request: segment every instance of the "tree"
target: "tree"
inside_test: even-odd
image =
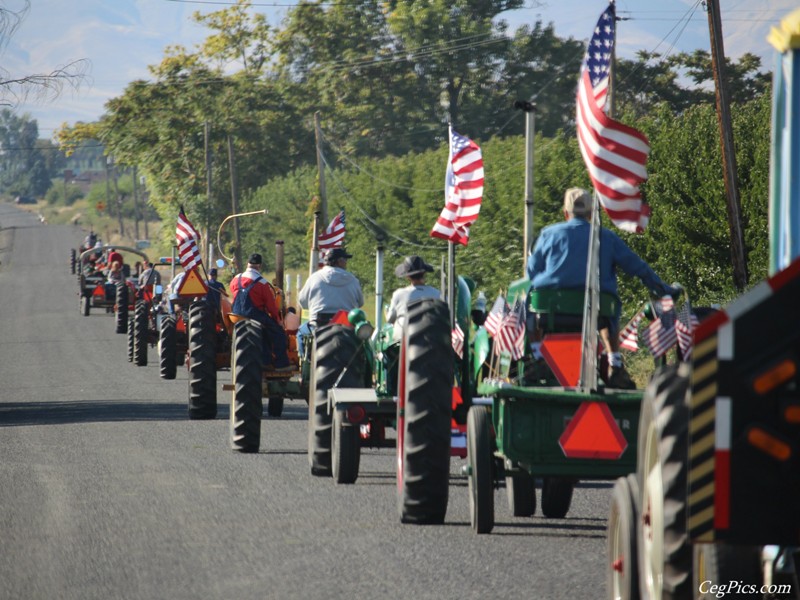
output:
[[[0,105],[13,108],[23,100],[32,97],[37,100],[44,101],[52,100],[58,97],[65,86],[77,90],[85,80],[91,63],[85,59],[78,59],[56,68],[52,72],[26,75],[15,75],[0,67]],[[30,10],[30,0],[24,0],[24,6],[17,12],[4,7],[0,7],[0,51],[6,46]]]
[[[20,195],[43,196],[50,186],[50,173],[48,169],[48,162],[38,142],[38,124],[27,115],[17,115],[7,108],[0,110],[0,190],[11,195]]]

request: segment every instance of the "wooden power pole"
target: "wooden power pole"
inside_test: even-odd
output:
[[[730,98],[727,79],[725,75],[725,58],[719,4],[719,0],[707,0],[708,16],[711,46],[712,66],[715,83],[717,112],[720,132],[724,179],[727,198],[727,210],[730,233],[734,283],[738,291],[743,291],[747,284],[748,276],[741,217],[741,205],[738,186],[737,167],[733,140],[730,107]]]
[[[324,171],[324,162],[323,158],[320,119],[320,114],[318,110],[314,115],[315,135],[319,183],[320,215],[322,223],[322,227],[326,227],[328,223],[327,201]]]
[[[238,214],[238,201],[236,179],[236,173],[234,152],[232,135],[228,134],[227,139],[229,162],[229,169],[231,188],[232,214]],[[237,220],[233,218],[234,224],[234,230],[235,246],[234,255],[236,262],[236,270],[240,271],[243,265],[242,260],[240,233]]]

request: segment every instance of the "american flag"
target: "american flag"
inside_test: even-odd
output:
[[[619,334],[621,348],[634,352],[638,351],[638,331],[639,325],[644,316],[644,310],[641,310],[636,314]]]
[[[524,354],[525,334],[525,325],[524,306],[521,300],[517,300],[514,306],[504,318],[499,330],[499,335],[495,337],[495,354],[499,354],[504,351],[508,351],[511,355],[512,360],[518,360],[522,358]]]
[[[644,334],[644,343],[650,351],[653,356],[657,358],[664,354],[677,343],[677,334],[675,324],[675,313],[673,308],[668,311],[664,312],[649,325]]]
[[[484,325],[486,329],[493,337],[497,337],[502,323],[509,309],[508,305],[502,295],[499,294],[486,318]]]
[[[675,324],[678,345],[684,360],[688,360],[691,358],[693,343],[693,332],[699,323],[699,319],[691,310],[688,300],[678,312]]]
[[[477,220],[481,205],[484,182],[484,172],[481,148],[470,139],[456,132],[450,127],[450,151],[445,180],[445,206],[431,232],[431,236],[462,244],[466,246],[468,242],[470,225]]]
[[[459,358],[463,358],[464,333],[459,324],[457,322],[452,332],[451,338],[452,346]]]
[[[577,96],[577,113],[576,118],[579,146],[595,190],[606,212],[616,226],[625,231],[642,233],[649,222],[650,208],[642,199],[639,185],[647,179],[646,163],[650,148],[648,139],[637,130],[611,119],[606,113],[605,108],[609,82],[611,57],[615,39],[615,7],[613,1],[601,15],[588,46],[581,70]]]
[[[182,206],[177,220],[176,235],[176,241],[178,248],[178,254],[180,262],[185,271],[188,271],[201,263],[201,258],[198,244],[200,239],[200,234],[188,219]]]
[[[334,218],[323,232],[319,236],[319,248],[321,251],[343,246],[346,230],[345,225],[345,211],[343,208]]]

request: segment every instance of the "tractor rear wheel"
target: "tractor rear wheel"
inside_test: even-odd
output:
[[[688,451],[688,407],[686,400],[690,371],[688,363],[663,367],[656,371],[646,389],[642,403],[638,436],[639,462],[637,468],[640,485],[642,518],[637,521],[638,559],[641,597],[669,600],[692,597],[691,574],[692,551],[686,528],[686,502]]]
[[[522,470],[521,471],[506,475],[506,488],[508,499],[509,508],[513,516],[522,517],[529,517],[535,514],[536,504],[536,490],[534,478],[526,471]]]
[[[335,409],[333,418],[332,431],[332,473],[334,480],[337,484],[351,484],[355,482],[358,476],[360,461],[360,449],[359,426],[346,422],[345,411]]]
[[[741,589],[749,585],[755,590],[759,589],[763,583],[763,573],[761,567],[761,556],[760,547],[750,546],[736,546],[719,543],[709,544],[698,543],[693,545],[694,558],[693,563],[693,590],[707,589],[706,593],[700,592],[697,597],[700,600],[711,600],[717,597],[716,593],[712,594],[708,590],[708,582],[715,583],[737,581]],[[734,598],[739,595],[732,591],[728,596]],[[742,594],[741,598],[753,597]]]
[[[136,366],[146,366],[148,358],[147,353],[148,347],[147,333],[149,304],[142,301],[138,301],[135,306],[134,316],[132,320],[134,327],[134,358]]]
[[[636,504],[639,493],[639,486],[633,473],[626,477],[617,479],[612,491],[611,505],[607,528],[607,587],[609,600],[636,600],[640,599],[637,553],[636,527],[640,514]]]
[[[125,281],[121,281],[116,284],[116,333],[121,334],[127,333],[129,310],[129,289]]]
[[[342,374],[338,384],[342,387],[362,387],[365,359],[364,355],[354,358],[355,353],[361,351],[360,342],[351,328],[336,323],[318,328],[315,333],[312,357],[312,379],[309,393],[312,402],[309,409],[308,448],[308,459],[312,475],[321,476],[332,476],[332,470],[332,419],[328,406],[328,391]]]
[[[565,517],[569,510],[573,493],[575,481],[574,479],[565,477],[544,477],[541,496],[541,504],[542,512],[546,517],[553,518],[561,518]]]
[[[450,464],[452,393],[454,366],[448,305],[439,300],[430,298],[409,303],[404,332],[398,391],[398,445],[398,508],[402,523],[436,524],[444,522],[448,503]]]
[[[189,309],[189,404],[188,410],[190,419],[214,419],[217,414],[217,404],[216,393],[217,383],[214,309],[206,302],[201,300],[193,303]]]
[[[469,472],[468,480],[470,507],[470,520],[473,530],[479,534],[490,533],[494,524],[494,480],[493,471],[494,465],[491,432],[491,420],[487,408],[483,406],[474,406],[469,409],[467,420],[467,457]]]
[[[162,379],[170,380],[175,379],[177,366],[176,350],[176,323],[175,316],[171,314],[166,314],[161,317],[158,347],[160,368],[160,375]]]
[[[232,371],[234,388],[232,395],[230,414],[230,433],[232,449],[245,453],[254,453],[259,451],[261,434],[261,421],[263,409],[262,392],[263,364],[262,332],[259,323],[244,319],[235,323],[233,335],[233,360]]]

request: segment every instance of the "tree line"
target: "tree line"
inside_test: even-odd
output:
[[[351,265],[370,287],[376,234],[383,233],[390,257],[416,252],[434,260],[443,247],[427,235],[442,206],[448,123],[483,146],[486,168],[486,189],[481,215],[474,228],[469,247],[458,252],[458,268],[491,291],[522,275],[522,205],[524,178],[523,117],[512,107],[517,98],[536,101],[535,227],[558,220],[564,188],[589,183],[574,137],[575,89],[585,42],[556,36],[552,25],[538,22],[511,30],[501,14],[522,6],[523,0],[391,1],[347,3],[301,2],[289,10],[281,26],[273,27],[244,0],[233,6],[193,18],[211,32],[197,48],[169,47],[161,63],[150,67],[152,79],[132,81],[120,96],[109,101],[101,121],[62,129],[58,139],[65,149],[97,139],[120,165],[134,165],[147,177],[150,201],[165,222],[173,222],[181,205],[196,224],[213,232],[230,210],[232,160],[243,210],[269,208],[267,220],[241,221],[244,251],[268,247],[278,236],[287,242],[287,266],[302,269],[307,263],[313,197],[319,195],[313,114],[320,112],[330,213],[345,207],[348,215],[348,247],[357,254]],[[708,52],[665,56],[642,50],[635,60],[618,60],[616,93],[618,118],[644,131],[651,139],[650,180],[643,190],[655,213],[647,234],[627,241],[667,279],[689,284],[695,297],[711,303],[732,295],[721,172]],[[748,55],[728,62],[751,272],[756,279],[765,264],[769,110],[769,75],[762,72],[759,57]]]

